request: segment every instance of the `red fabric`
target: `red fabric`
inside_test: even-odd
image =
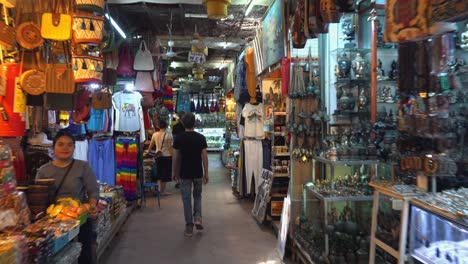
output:
[[[13,113],[14,103],[14,96],[16,87],[15,78],[19,76],[20,65],[17,63],[8,63],[0,65],[2,68],[0,72],[1,76],[6,79],[6,96],[0,96],[0,101],[9,120],[5,121],[0,115],[0,136],[4,137],[8,137],[23,136],[25,131],[25,123],[19,113]]]
[[[132,76],[136,74],[136,73],[133,69],[134,58],[133,58],[128,42],[124,42],[120,48],[121,48],[119,56],[119,64],[116,71],[118,75],[123,75]]]
[[[151,125],[148,114],[148,110],[146,109],[144,109],[143,112],[143,117],[145,130],[150,129],[151,129]]]

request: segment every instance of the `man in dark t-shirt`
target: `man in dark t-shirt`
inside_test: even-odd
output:
[[[201,201],[202,185],[207,184],[209,180],[208,173],[208,164],[207,145],[206,138],[201,134],[194,131],[195,117],[193,113],[187,113],[180,119],[185,128],[185,132],[176,136],[173,145],[174,150],[173,157],[173,179],[180,183],[180,188],[184,209],[184,213],[186,225],[184,234],[192,237],[194,224],[198,231],[203,229],[202,220],[202,208]],[[193,187],[193,197],[194,199],[192,211],[192,185]]]

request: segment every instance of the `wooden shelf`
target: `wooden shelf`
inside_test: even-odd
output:
[[[275,158],[276,157],[290,156],[290,153],[288,152],[286,153],[282,153],[274,154]]]
[[[277,116],[286,116],[287,114],[287,112],[274,112],[274,115]]]
[[[277,173],[273,172],[275,178],[276,177],[289,177],[289,173]]]

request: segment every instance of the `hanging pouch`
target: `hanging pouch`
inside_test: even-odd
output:
[[[105,3],[105,0],[76,0],[76,8],[80,10],[92,13],[92,12],[96,12],[100,13],[103,12]]]
[[[34,3],[30,0],[23,0],[18,2],[18,6],[17,6],[15,34],[10,37],[16,37],[16,40],[21,47],[28,50],[36,48],[41,46],[44,42],[44,40],[41,36],[40,28],[38,25],[39,20],[38,15],[39,12],[35,10],[35,6],[37,5],[41,6],[41,1]],[[22,14],[25,9],[30,9],[30,11],[34,17],[31,17],[23,21],[22,20]]]
[[[78,13],[73,15],[73,37],[74,43],[84,43],[101,44],[103,36],[104,16],[97,16],[89,14]]]
[[[94,109],[102,110],[103,109],[108,109],[112,107],[112,95],[108,89],[106,89],[101,91],[93,93],[92,95],[91,104]]]
[[[57,63],[54,57],[53,62],[48,64],[46,68],[46,92],[50,93],[69,94],[74,94],[75,90],[73,71],[70,63],[68,57],[69,52],[67,48],[68,44],[63,43],[64,55],[66,63]]]
[[[45,92],[46,82],[46,76],[44,72],[40,68],[38,55],[40,54],[36,51],[34,58],[36,64],[34,69],[29,70],[24,72],[20,74],[20,86],[27,94],[32,95],[39,95]],[[21,62],[20,70],[22,71],[23,67],[24,57],[24,51],[22,51]]]
[[[92,82],[101,83],[103,78],[103,73],[104,61],[102,57],[91,56],[85,55],[73,55],[73,68],[75,79],[75,83],[88,83]]]
[[[136,52],[133,66],[134,70],[139,71],[150,71],[154,70],[154,66],[152,54],[151,53],[147,46],[146,42],[143,39],[140,43],[139,50]]]
[[[46,39],[61,41],[70,40],[72,35],[72,17],[68,13],[66,4],[64,0],[54,0],[50,2],[54,5],[52,13],[43,13],[41,23],[41,36]],[[59,10],[61,6],[62,12],[61,14]]]
[[[140,71],[138,72],[137,73],[135,83],[135,90],[139,91],[148,92],[154,92],[153,82],[151,73],[149,72],[144,72]]]
[[[126,41],[125,41],[121,47],[119,58],[119,63],[117,69],[117,74],[123,76],[133,76],[137,73],[133,70],[133,59],[129,45]]]

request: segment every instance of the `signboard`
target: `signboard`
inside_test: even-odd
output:
[[[280,228],[278,232],[277,249],[277,250],[280,255],[281,259],[283,259],[285,254],[285,250],[288,234],[289,225],[290,221],[290,212],[291,200],[289,195],[284,199],[282,212],[281,217]]]
[[[262,176],[263,180],[259,187],[258,188],[258,193],[255,198],[254,206],[252,212],[253,217],[258,221],[256,222],[262,223],[265,219],[270,191],[273,177],[273,173],[271,171],[263,169]]]
[[[188,58],[188,62],[197,63],[204,63],[206,59],[204,54],[200,52],[189,52]]]

